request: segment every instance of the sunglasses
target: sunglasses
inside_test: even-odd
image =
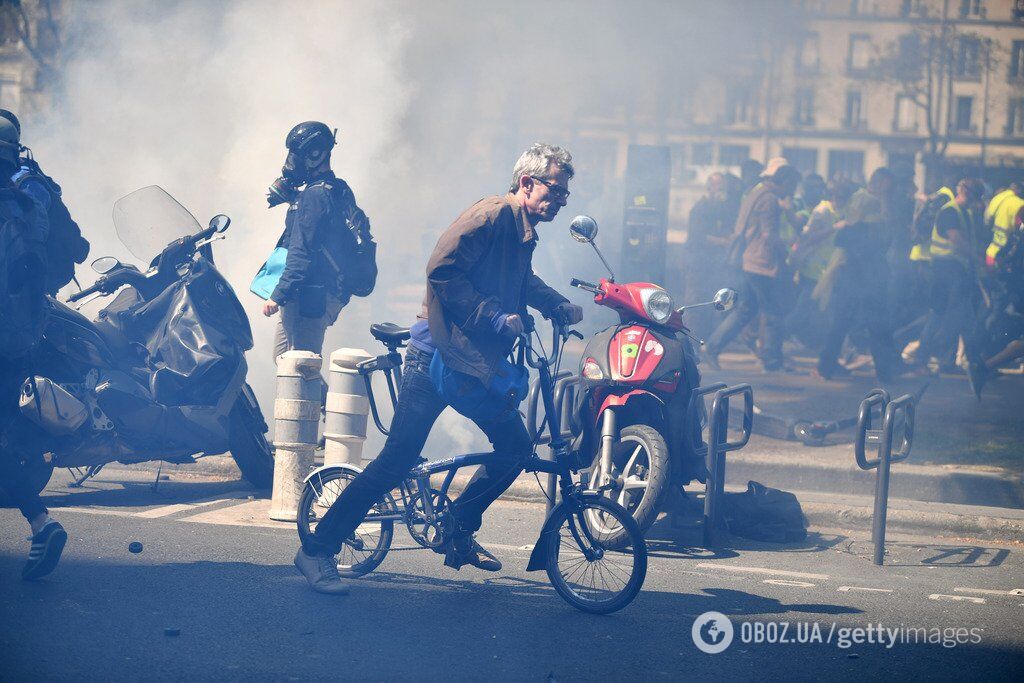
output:
[[[530,175],[531,178],[547,187],[550,193],[554,199],[564,201],[568,199],[571,193],[568,189],[557,184],[538,177]]]

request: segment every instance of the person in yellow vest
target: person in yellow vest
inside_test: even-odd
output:
[[[1006,189],[996,194],[990,201],[984,213],[985,225],[992,231],[992,239],[986,250],[986,264],[990,267],[994,267],[996,256],[1001,248],[1006,244],[1008,233],[1015,229],[1015,219],[1018,213],[1024,205],[1024,198],[1021,199],[1022,183],[1015,181]]]
[[[837,180],[828,184],[827,199],[818,202],[811,212],[808,220],[790,254],[790,263],[796,270],[798,291],[796,303],[786,322],[787,331],[809,348],[818,349],[823,341],[826,323],[822,309],[812,296],[814,290],[822,276],[834,252],[835,223],[842,220],[846,206],[857,188],[854,183],[844,180]]]
[[[931,236],[930,251],[932,275],[932,310],[922,332],[918,358],[925,363],[932,357],[938,358],[940,372],[959,372],[955,359],[959,338],[963,336],[966,343],[970,337],[975,314],[978,289],[978,269],[984,244],[980,238],[984,188],[980,180],[968,178],[958,182],[955,198],[946,203],[937,215]]]

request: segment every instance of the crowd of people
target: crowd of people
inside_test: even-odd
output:
[[[802,175],[781,156],[763,167],[753,159],[742,164],[740,176],[717,172],[708,177],[705,193],[691,210],[685,262],[687,302],[706,300],[720,287],[739,284],[741,295],[738,306],[716,326],[706,314],[687,321],[706,340],[704,362],[718,370],[720,353],[733,343],[743,343],[759,357],[765,371],[784,371],[789,367],[784,349],[799,348],[818,357],[816,373],[827,380],[844,377],[861,364],[860,353],[869,351],[877,377],[884,383],[907,373],[968,373],[977,394],[995,369],[1024,355],[1020,230],[1024,212],[1021,183],[993,188],[976,178],[950,179],[931,192],[919,192],[910,178],[898,176],[885,166],[876,170],[863,186],[839,175],[828,181],[814,173]]]

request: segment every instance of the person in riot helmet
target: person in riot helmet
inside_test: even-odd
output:
[[[284,230],[276,246],[287,248],[286,265],[277,285],[262,312],[269,317],[280,311],[274,348],[274,359],[289,350],[303,350],[321,353],[326,331],[350,299],[351,291],[346,286],[344,268],[347,256],[354,251],[360,239],[369,240],[369,220],[357,204],[353,193],[346,182],[338,178],[331,169],[331,153],[336,144],[336,132],[320,121],[308,121],[295,125],[286,138],[287,157],[280,177],[269,188],[268,203],[272,207],[285,202],[289,204]]]
[[[427,286],[423,310],[411,329],[399,399],[384,449],[343,491],[296,554],[295,563],[315,591],[341,595],[349,590],[338,574],[335,556],[375,503],[403,479],[416,462],[435,421],[448,405],[431,377],[431,366],[439,362],[461,374],[467,382],[490,386],[518,336],[527,330],[526,309],[527,305],[565,324],[579,323],[583,311],[543,282],[532,270],[532,256],[537,244],[537,223],[552,221],[569,197],[568,183],[574,174],[571,154],[562,148],[537,143],[525,152],[514,166],[512,186],[507,194],[483,198],[468,209],[441,235],[427,265]],[[479,468],[459,498],[450,504],[455,533],[443,550],[446,565],[458,569],[467,564],[489,571],[498,571],[502,564],[474,539],[485,510],[512,484],[532,451],[532,441],[517,409],[499,406],[485,416],[467,414],[488,437],[495,449],[489,462]]]
[[[30,355],[32,347],[41,337],[46,308],[46,242],[48,231],[45,209],[34,197],[16,187],[11,178],[19,169],[20,132],[16,117],[4,115],[0,117],[0,466],[0,489],[19,509],[31,528],[31,546],[28,559],[22,571],[22,579],[33,580],[49,574],[57,565],[67,539],[67,533],[60,524],[51,518],[33,483],[26,464],[15,450],[19,440],[10,436],[9,429],[18,414],[19,387],[31,371]]]
[[[83,236],[80,228],[71,216],[63,200],[61,186],[42,170],[29,148],[20,144],[18,166],[12,177],[14,186],[33,197],[43,208],[49,229],[46,246],[47,256],[47,293],[54,295],[75,278],[75,265],[84,263],[89,254],[90,244]],[[11,111],[0,109],[0,117],[12,123],[21,136],[21,127],[18,119]]]

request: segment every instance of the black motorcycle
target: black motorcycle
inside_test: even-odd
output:
[[[114,204],[114,223],[119,238],[134,256],[145,259],[160,250],[145,272],[111,257],[98,258],[91,266],[101,275],[95,284],[69,297],[68,303],[117,294],[93,322],[54,298],[49,301],[50,310],[43,338],[33,353],[31,374],[22,385],[19,402],[22,418],[13,422],[4,436],[7,446],[17,449],[31,470],[39,491],[46,485],[55,466],[79,469],[79,484],[109,462],[134,463],[159,459],[171,463],[192,463],[197,456],[230,452],[245,478],[259,489],[271,486],[273,475],[273,452],[265,437],[268,428],[246,376],[245,352],[254,345],[248,318],[230,285],[215,268],[210,243],[223,238],[231,219],[218,214],[204,230],[192,215],[161,188],[152,185],[129,194]]]

